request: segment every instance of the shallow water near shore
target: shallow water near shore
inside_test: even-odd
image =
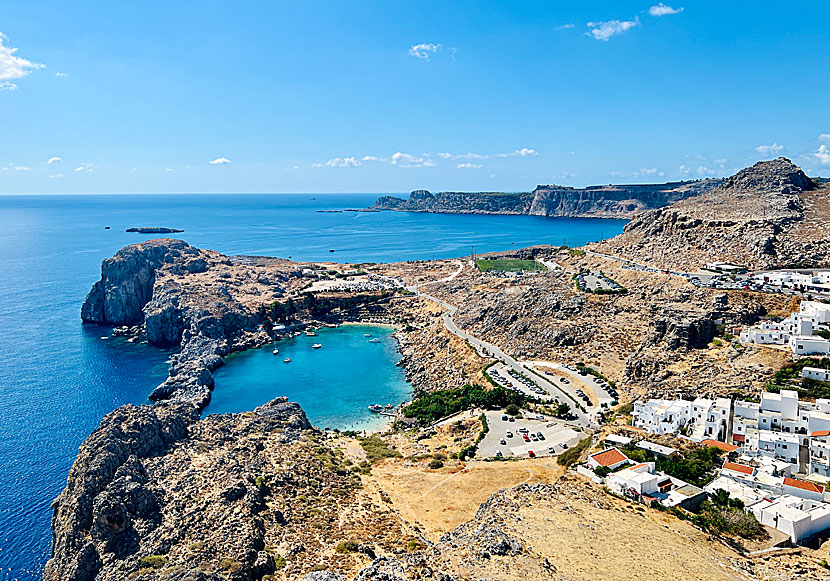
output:
[[[79,313],[83,298],[100,275],[100,263],[125,245],[157,237],[123,232],[130,226],[159,226],[182,228],[185,232],[173,235],[194,245],[228,254],[256,254],[320,261],[392,261],[467,256],[474,246],[476,252],[498,251],[536,244],[568,244],[574,246],[620,233],[625,221],[512,216],[452,215],[394,212],[373,213],[317,212],[370,206],[378,196],[370,194],[305,195],[189,195],[80,196],[0,196],[0,362],[0,581],[39,579],[50,550],[50,502],[61,492],[80,445],[106,413],[125,403],[141,404],[166,375],[169,352],[112,338],[108,328],[81,325]],[[316,424],[326,428],[324,417],[335,425],[339,414],[310,408],[347,395],[340,383],[337,391],[328,391],[304,405]],[[325,354],[333,340],[326,340],[320,354]],[[219,374],[234,371],[230,364]],[[399,403],[405,396],[387,402]]]
[[[214,372],[215,384],[211,402],[204,410],[204,414],[233,413],[252,410],[278,396],[286,396],[302,406],[313,425],[324,428],[372,431],[385,427],[392,418],[368,411],[370,404],[397,405],[411,398],[411,387],[406,381],[403,369],[394,365],[400,359],[392,327],[372,325],[344,325],[338,328],[322,328],[312,337],[302,335],[227,357],[226,364]],[[311,347],[316,343],[323,345],[318,350]],[[274,348],[280,350],[276,356],[272,352]],[[291,363],[285,363],[284,358],[291,358]],[[381,342],[370,342],[374,337]]]

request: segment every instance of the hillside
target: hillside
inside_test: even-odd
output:
[[[827,202],[830,185],[810,179],[802,170],[788,159],[780,157],[775,160],[760,162],[737,173],[712,190],[642,214],[629,223],[622,234],[613,239],[592,245],[591,248],[661,267],[696,269],[714,260],[741,264],[753,269],[792,266],[826,266],[830,260],[830,209]]]
[[[425,190],[414,190],[407,199],[384,195],[373,204],[372,209],[443,213],[510,214],[545,216],[615,218],[629,219],[645,210],[662,207],[679,200],[705,192],[719,185],[722,180],[708,179],[688,182],[673,182],[661,184],[610,185],[581,188],[553,185],[539,185],[533,192],[515,193],[485,192],[474,193],[464,192],[441,192],[434,194]]]

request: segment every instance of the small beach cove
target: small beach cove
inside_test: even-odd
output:
[[[255,349],[233,354],[225,358],[225,365],[214,372],[215,386],[210,404],[204,409],[204,414],[237,413],[249,411],[281,395],[301,404],[313,425],[323,428],[375,431],[388,425],[392,418],[369,411],[368,406],[374,404],[397,406],[411,399],[411,386],[406,382],[404,370],[395,365],[400,358],[394,336],[394,328],[384,325],[349,324],[334,328],[321,328],[312,337],[303,334]]]

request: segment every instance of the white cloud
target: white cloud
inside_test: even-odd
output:
[[[83,163],[74,169],[75,172],[85,172],[83,171],[89,172],[93,171],[92,165],[88,163]]]
[[[728,161],[727,158],[719,158],[714,160],[714,163],[720,166],[724,166],[727,162]]]
[[[642,168],[639,173],[640,175],[647,176],[651,176],[659,174],[657,168]]]
[[[822,144],[814,154],[814,155],[819,161],[823,165],[830,165],[830,147],[826,144]]]
[[[63,161],[61,157],[54,156],[56,157],[51,157],[46,163],[50,165],[56,163],[62,163]]]
[[[64,177],[62,173],[57,173],[59,174],[54,174],[47,176],[51,179],[55,179]]]
[[[639,19],[632,20],[627,21],[613,20],[598,22],[588,22],[587,26],[591,29],[587,34],[597,40],[603,41],[607,41],[614,36],[622,34],[628,30],[640,25]]]
[[[676,9],[670,6],[667,6],[661,2],[656,5],[649,7],[649,15],[657,17],[677,14],[684,11],[683,7]]]
[[[468,163],[461,163],[457,164],[457,168],[460,169],[476,169],[484,167],[483,164],[475,164],[467,162]]]
[[[215,159],[208,162],[210,164],[215,165],[230,164],[231,162],[232,161],[225,157],[220,157]]]
[[[3,45],[7,38],[4,34],[0,32],[0,90],[15,90],[18,86],[11,81],[23,78],[30,74],[32,70],[44,68],[44,65],[30,61],[15,54],[18,49]]]
[[[437,54],[443,45],[439,43],[420,43],[410,47],[409,54],[414,57],[426,60],[430,59],[431,54]]]
[[[336,157],[328,160],[324,165],[328,167],[341,167],[345,168],[354,167],[360,167],[362,164],[354,157],[350,157],[342,158]]]
[[[68,76],[66,73],[59,72],[55,72],[55,77],[62,78],[64,78]]]
[[[165,168],[165,172],[173,172],[174,170],[175,169],[169,168]]]
[[[571,23],[570,23],[559,26],[554,29],[558,31],[572,29],[576,26],[575,25]]]
[[[824,134],[820,134],[817,139],[820,141],[825,141],[830,142],[830,133],[826,133]]]
[[[366,155],[361,158],[361,161],[372,161],[379,162],[386,161],[386,158],[379,157],[370,155]]]
[[[521,157],[533,156],[534,157],[539,155],[535,149],[529,148],[521,148],[509,153],[503,153],[495,154],[499,157],[512,157],[516,156]]]
[[[784,145],[778,145],[777,142],[770,145],[762,145],[755,147],[756,151],[763,156],[770,156],[779,153],[784,149]]]
[[[15,169],[15,171],[30,171],[31,168],[27,166],[16,166]]]
[[[436,165],[436,162],[430,159],[428,154],[415,155],[399,152],[392,155],[390,163],[399,167],[405,168],[426,167],[431,167]]]
[[[696,171],[698,175],[702,176],[706,176],[714,174],[713,173],[713,171],[707,167],[702,165],[698,167]]]

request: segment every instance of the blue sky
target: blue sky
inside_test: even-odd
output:
[[[528,190],[543,182],[576,185],[662,181],[728,174],[760,159],[787,155],[813,175],[830,175],[830,74],[828,70],[830,3],[730,2],[354,2],[0,2],[0,193],[241,192],[404,192],[421,187],[433,190]]]

